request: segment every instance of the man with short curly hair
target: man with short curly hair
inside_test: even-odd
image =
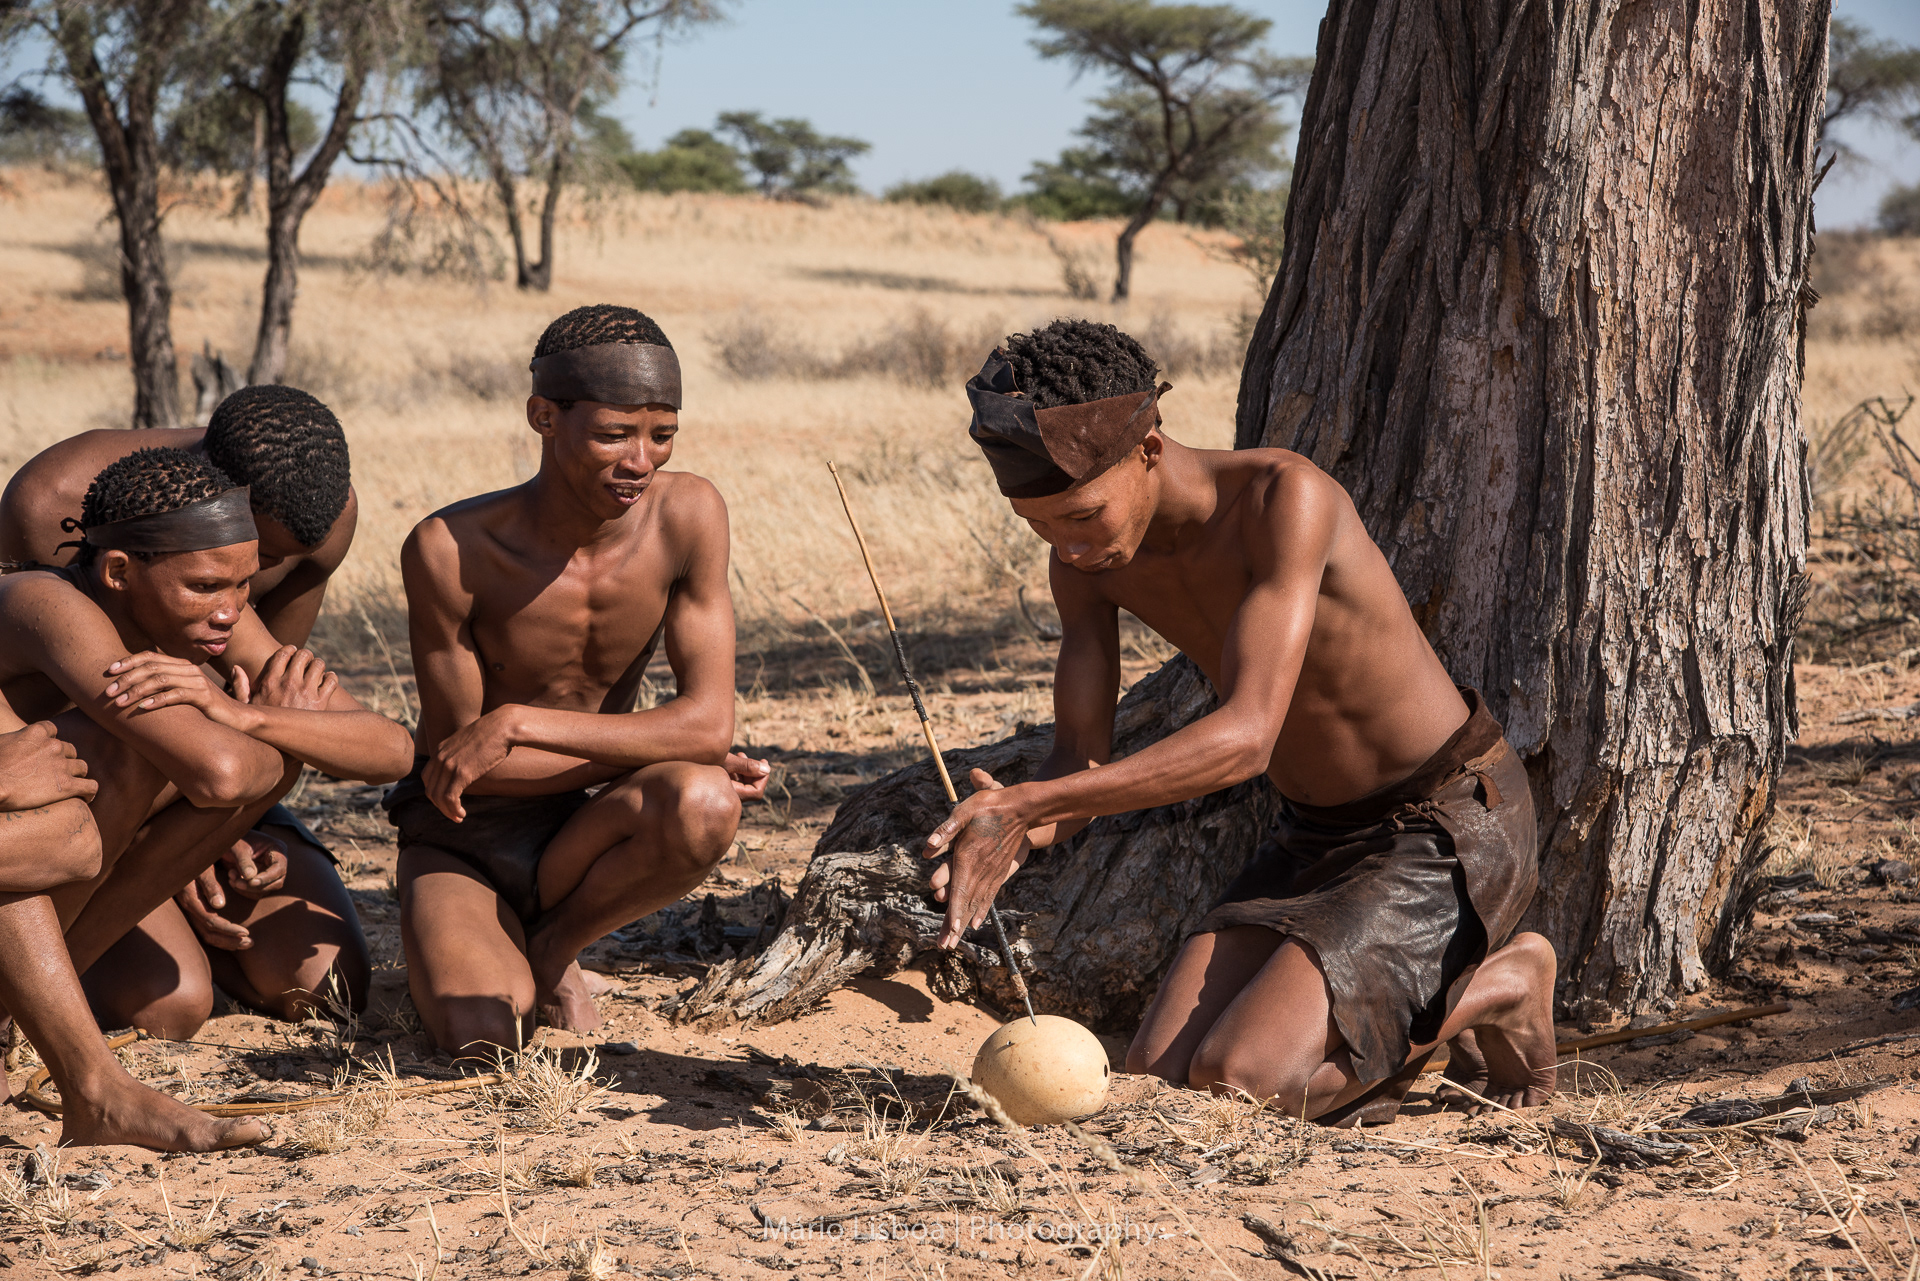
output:
[[[85,431],[51,446],[21,466],[0,495],[0,560],[59,567],[81,554],[66,529],[102,470],[140,450],[169,447],[211,464],[246,490],[259,538],[259,569],[249,581],[249,609],[282,644],[305,647],[320,611],[327,584],[351,546],[358,515],[344,431],[329,407],[304,390],[272,384],[240,388],[218,404],[206,429],[104,430]],[[231,843],[220,859],[101,960],[85,979],[97,1011],[110,1027],[140,1021],[173,1027],[196,1025],[212,1002],[212,981],[249,1006],[280,1017],[310,1009],[317,995],[307,985],[318,977],[335,976],[345,985],[339,993],[356,1009],[363,1005],[371,958],[329,851],[287,807],[276,803],[261,816],[257,831]]]
[[[31,718],[50,721],[97,786],[85,817],[97,844],[90,864],[53,875],[31,860],[21,867],[0,850],[0,891],[41,896],[45,905],[0,923],[0,995],[53,1067],[67,1101],[63,1141],[199,1150],[257,1141],[266,1133],[256,1123],[220,1123],[129,1081],[102,1046],[74,973],[94,966],[185,882],[244,832],[304,765],[377,784],[400,776],[412,751],[405,727],[360,707],[307,651],[277,644],[245,604],[248,580],[258,567],[256,526],[246,493],[204,458],[168,447],[137,450],[107,465],[86,492],[73,525],[80,535],[76,565],[9,572],[0,585],[0,729]],[[131,958],[116,976],[116,989],[158,985],[161,1008],[178,989],[177,954]],[[207,1011],[200,1006],[173,1023],[167,1009],[130,1020],[164,1037],[189,1036]]]
[[[442,1049],[481,1058],[525,1042],[536,1016],[557,1027],[590,1032],[600,1021],[576,956],[587,943],[677,900],[699,884],[732,844],[742,801],[763,794],[768,766],[729,751],[734,723],[734,639],[725,502],[706,479],[666,470],[677,434],[681,389],[678,359],[657,324],[634,309],[603,305],[573,310],[552,323],[536,345],[525,418],[541,444],[539,472],[521,485],[454,503],[417,524],[401,553],[421,711],[417,740],[424,757],[384,802],[399,833],[402,928],[412,999]],[[677,696],[657,707],[634,711],[642,675],[660,643],[675,678]]]
[[[1264,774],[1281,796],[1274,829],[1257,849],[1218,852],[1239,875],[1183,943],[1128,1053],[1128,1070],[1271,1101],[1291,1114],[1337,1124],[1388,1119],[1439,1043],[1473,1032],[1485,1063],[1460,1081],[1508,1108],[1540,1103],[1554,1088],[1553,950],[1540,935],[1512,933],[1535,888],[1535,829],[1526,773],[1476,691],[1456,689],[1420,630],[1388,564],[1341,487],[1305,458],[1285,450],[1196,450],[1163,430],[1156,365],[1136,341],[1112,326],[1075,319],[1009,338],[965,389],[975,412],[970,432],[1014,509],[1051,546],[1050,583],[1061,617],[1052,751],[1032,781],[1006,787],[975,770],[975,790],[926,841],[927,856],[951,855],[932,878],[948,909],[941,945],[953,947],[1033,850],[1078,833],[1091,818],[1194,799]],[[1124,608],[1191,658],[1219,693],[1218,709],[1120,761],[1110,760]]]

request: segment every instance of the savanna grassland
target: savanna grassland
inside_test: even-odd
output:
[[[776,787],[701,893],[598,944],[585,960],[610,979],[603,1036],[545,1035],[499,1085],[430,1095],[407,1090],[455,1077],[422,1037],[405,997],[390,837],[372,789],[310,777],[291,801],[339,852],[379,965],[372,1008],[359,1020],[283,1026],[224,1005],[194,1043],[135,1042],[121,1054],[142,1079],[193,1101],[344,1094],[340,1102],[278,1118],[274,1141],[253,1153],[161,1158],[126,1148],[53,1153],[56,1126],[35,1112],[0,1109],[0,1272],[180,1276],[568,1276],[1154,1277],[1912,1277],[1920,1127],[1920,897],[1898,863],[1920,863],[1920,757],[1907,712],[1920,698],[1920,605],[1909,610],[1903,483],[1857,403],[1920,386],[1920,244],[1834,237],[1824,240],[1806,356],[1806,408],[1822,522],[1799,681],[1802,715],[1753,936],[1730,972],[1674,1015],[1785,1000],[1790,1014],[1586,1051],[1551,1109],[1475,1119],[1439,1112],[1423,1086],[1393,1127],[1338,1132],[1124,1075],[1086,1133],[1000,1130],[952,1089],[1002,1012],[940,1000],[918,973],[858,981],[797,1021],[764,1027],[694,1028],[671,1021],[676,999],[709,964],[746,946],[799,881],[814,839],[842,797],[921,751],[824,464],[842,465],[949,747],[983,741],[1049,716],[1045,588],[1039,546],[998,499],[970,443],[960,385],[998,335],[1072,313],[1133,329],[1170,372],[1169,431],[1198,446],[1229,443],[1242,324],[1258,299],[1215,235],[1156,224],[1141,239],[1133,303],[1124,310],[1070,296],[1057,250],[1106,272],[1110,226],[1034,227],[1008,219],[849,200],[821,208],[735,197],[618,197],[563,229],[555,289],[545,296],[368,266],[367,248],[386,221],[380,192],[337,183],[307,222],[290,379],[332,403],[347,428],[364,517],[315,643],[367,699],[404,718],[412,705],[395,555],[408,527],[438,505],[530,476],[538,458],[522,415],[526,357],[546,320],[580,302],[626,302],[660,319],[685,362],[688,402],[673,465],[711,477],[730,503],[740,626],[739,741],[777,764]],[[105,196],[92,182],[20,170],[0,175],[0,478],[42,446],[83,428],[123,425],[131,395]],[[181,192],[168,220],[181,362],[205,345],[245,364],[263,267],[259,226],[225,217],[212,193]],[[1129,680],[1165,657],[1156,640],[1128,635]],[[1700,1103],[1762,1100],[1736,1116],[1678,1118]],[[10,1059],[18,1089],[35,1059],[21,1046]]]

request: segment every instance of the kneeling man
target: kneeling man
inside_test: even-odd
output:
[[[590,1031],[600,1023],[576,959],[586,944],[681,897],[700,883],[731,845],[743,800],[763,793],[768,766],[730,753],[735,693],[726,506],[710,482],[668,471],[681,399],[678,361],[658,325],[632,308],[582,307],[552,322],[536,346],[527,421],[542,442],[539,472],[524,484],[450,505],[418,524],[401,554],[421,712],[417,740],[424,757],[385,802],[399,834],[403,934],[413,1000],[439,1047],[478,1056],[525,1043],[535,1012],[559,1028]],[[633,711],[647,662],[663,637],[678,696],[656,708]]]
[[[1257,850],[1220,852],[1245,868],[1178,953],[1129,1052],[1127,1069],[1201,1087],[1243,1090],[1294,1115],[1336,1123],[1388,1119],[1438,1043],[1474,1031],[1487,1069],[1478,1091],[1510,1107],[1540,1103],[1554,1086],[1553,950],[1538,934],[1510,936],[1536,887],[1535,820],[1526,773],[1476,692],[1455,687],[1423,636],[1389,567],[1342,488],[1305,458],[1285,450],[1190,450],[1161,432],[1157,368],[1135,341],[1107,324],[1062,321],[1008,341],[966,387],[975,412],[971,430],[1013,507],[1053,549],[1049,577],[1064,629],[1056,669],[1054,748],[1033,782],[1002,788],[976,770],[976,790],[927,841],[927,855],[952,854],[933,879],[948,907],[943,946],[983,919],[996,892],[1032,850],[1076,833],[1090,818],[1201,797],[1264,773],[1282,795],[1275,828]],[[1196,662],[1221,697],[1217,710],[1118,763],[1109,760],[1120,669],[1117,615],[1125,608]]]

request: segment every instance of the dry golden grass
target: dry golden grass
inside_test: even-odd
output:
[[[732,509],[737,609],[744,622],[812,627],[797,599],[830,618],[868,610],[871,603],[824,464],[840,462],[892,593],[910,611],[1008,612],[1017,582],[1040,583],[1038,543],[998,497],[964,432],[967,410],[956,378],[937,389],[878,372],[849,378],[741,380],[723,370],[715,341],[748,312],[831,357],[928,321],[972,343],[1068,314],[1097,316],[1157,337],[1177,362],[1225,342],[1252,300],[1241,272],[1213,258],[1181,228],[1154,226],[1140,240],[1135,303],[1124,309],[1070,299],[1044,235],[1012,219],[858,200],[818,209],[745,197],[635,195],[605,202],[599,223],[562,228],[557,284],[547,295],[372,273],[358,265],[383,216],[377,191],[336,183],[308,220],[289,379],[328,400],[347,427],[362,504],[362,526],[329,611],[398,645],[392,602],[399,546],[410,526],[440,505],[526,478],[538,462],[524,418],[525,361],[543,324],[571,306],[603,300],[638,306],[661,321],[685,361],[689,401],[673,466],[714,479]],[[0,197],[0,477],[49,443],[82,429],[124,424],[131,394],[124,354],[125,308],[99,283],[105,195],[93,185],[33,171],[6,172]],[[166,225],[178,265],[173,330],[182,361],[206,342],[243,367],[257,317],[261,232],[253,220],[229,220],[208,200],[175,206]],[[1198,446],[1230,443],[1237,376],[1221,371],[1179,378],[1167,405],[1171,432]],[[1053,229],[1057,238],[1097,250],[1112,230],[1092,223]],[[364,627],[354,611],[361,601],[375,605]]]

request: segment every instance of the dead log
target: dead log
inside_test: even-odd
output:
[[[1264,778],[1210,796],[1158,809],[1102,818],[1063,846],[1037,851],[999,896],[1009,935],[1039,1009],[1120,1033],[1131,1033],[1183,938],[1247,861],[1277,797]],[[674,1013],[679,1022],[778,1021],[802,1012],[852,977],[889,975],[924,956],[935,990],[948,997],[979,995],[1007,1010],[1017,1003],[1000,958],[985,933],[948,956],[932,952],[944,911],[927,890],[932,866],[914,853],[922,837],[946,817],[947,805],[930,761],[895,772],[848,798],[823,836],[780,930],[766,948],[715,968]],[[1122,701],[1116,716],[1115,758],[1135,751],[1212,707],[1215,693],[1193,665],[1179,659],[1137,685]],[[969,770],[981,767],[1006,784],[1030,779],[1050,747],[1051,727],[1041,726],[988,746],[943,753],[963,796]]]

